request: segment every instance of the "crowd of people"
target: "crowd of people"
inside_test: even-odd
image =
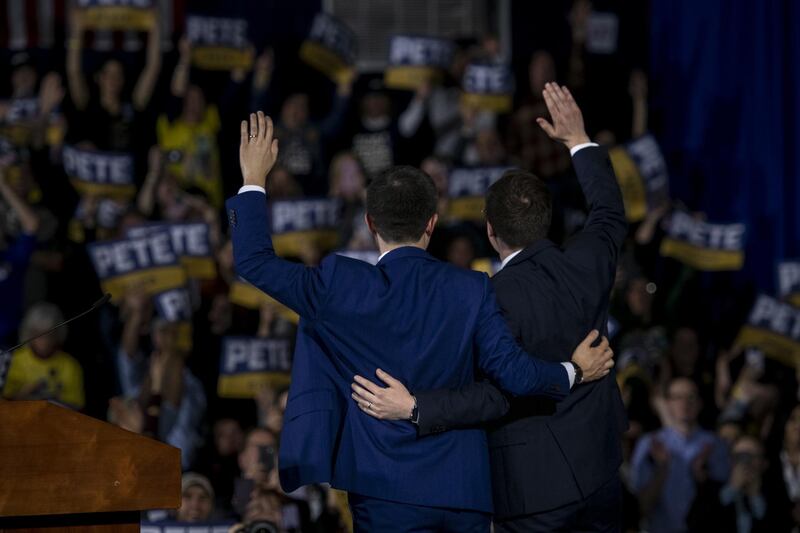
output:
[[[288,387],[276,380],[267,381],[247,400],[217,394],[223,339],[235,336],[293,340],[298,320],[273,300],[245,306],[231,291],[237,283],[223,202],[241,186],[237,155],[239,121],[257,108],[274,117],[281,156],[267,183],[270,201],[334,198],[339,209],[335,243],[305,239],[290,255],[311,266],[333,251],[378,260],[374,242],[363,220],[365,188],[373,176],[394,164],[419,165],[438,185],[440,222],[429,249],[434,256],[467,269],[485,263],[491,252],[481,221],[464,219],[451,209],[449,177],[453,169],[520,167],[547,181],[555,198],[551,239],[560,244],[583,225],[586,209],[565,148],[548,138],[534,119],[547,115],[541,91],[548,80],[565,82],[586,112],[588,128],[597,142],[610,148],[658,129],[648,122],[648,81],[644,65],[628,65],[623,72],[627,94],[616,95],[614,111],[593,92],[592,58],[585,45],[589,2],[576,2],[569,16],[571,53],[560,62],[549,49],[538,49],[528,56],[527,76],[517,79],[513,109],[505,114],[477,108],[461,99],[463,70],[472,61],[497,61],[501,41],[493,35],[461,40],[443,83],[421,83],[415,91],[390,90],[374,73],[331,81],[309,71],[301,86],[280,74],[300,58],[279,55],[270,47],[255,52],[252,68],[208,73],[193,67],[190,40],[179,36],[169,52],[157,25],[146,33],[143,52],[95,52],[80,17],[71,17],[63,49],[10,51],[0,116],[0,346],[6,347],[45,331],[88,305],[103,293],[90,253],[91,245],[125,237],[130,229],[149,224],[201,223],[208,226],[215,276],[187,279],[190,331],[161,311],[148,291],[129,289],[91,318],[37,339],[14,352],[2,396],[7,399],[48,399],[174,445],[182,451],[182,507],[175,513],[153,513],[145,519],[195,523],[272,521],[284,531],[347,531],[348,513],[342,494],[320,485],[285,495],[278,481],[276,459]],[[663,220],[678,199],[650,209],[643,221],[632,225],[618,269],[608,330],[616,356],[616,373],[631,423],[624,437],[625,528],[630,531],[791,531],[800,528],[800,393],[796,371],[754,349],[731,349],[752,297],[725,273],[703,273],[659,254]],[[134,163],[134,189],[129,195],[84,188],[70,174],[65,147],[78,152],[128,154]]]

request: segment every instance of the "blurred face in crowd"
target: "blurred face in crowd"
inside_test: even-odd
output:
[[[681,327],[676,332],[670,350],[670,355],[674,369],[679,376],[689,376],[693,375],[700,353],[700,348],[697,333],[694,329],[687,327]]]
[[[215,447],[219,455],[223,457],[228,457],[238,454],[242,449],[244,437],[242,430],[238,422],[233,419],[227,418],[219,420],[215,423],[213,427]]]
[[[331,179],[330,192],[331,196],[338,198],[350,203],[357,202],[363,200],[366,184],[366,178],[356,158],[351,153],[343,153],[334,158],[331,164]]]
[[[13,70],[11,77],[11,81],[13,94],[14,97],[25,97],[32,96],[35,92],[37,80],[37,75],[35,69],[29,65],[21,65]]]
[[[701,408],[701,403],[697,387],[691,380],[684,378],[677,378],[670,383],[667,392],[667,407],[672,418],[678,424],[682,426],[691,427],[695,425]]]
[[[626,293],[626,302],[631,312],[638,317],[647,317],[650,313],[652,306],[652,293],[648,288],[649,282],[644,278],[634,278],[629,283]]]
[[[303,128],[307,124],[309,113],[309,107],[308,96],[305,94],[293,94],[287,98],[283,105],[281,112],[281,120],[284,127],[290,130],[295,130]]]
[[[460,84],[467,66],[471,59],[471,54],[469,50],[460,48],[457,48],[453,55],[453,59],[450,66],[450,74],[454,80]]]
[[[191,123],[197,123],[201,122],[206,110],[206,102],[204,94],[201,88],[196,85],[190,85],[187,90],[184,101],[183,116],[184,120]]]
[[[797,405],[792,411],[785,425],[784,432],[784,441],[783,445],[786,450],[795,451],[800,451],[800,405]]]
[[[169,221],[176,221],[183,220],[190,214],[190,207],[186,201],[186,193],[179,187],[176,178],[172,175],[168,174],[159,181],[156,191],[156,199],[161,212],[162,218]]]
[[[267,182],[267,192],[271,198],[294,198],[302,196],[302,189],[298,182],[288,169],[279,165],[273,169]]]
[[[122,236],[126,233],[127,230],[131,228],[145,223],[147,219],[139,213],[134,211],[130,211],[123,214],[119,221],[118,230],[119,235]]]
[[[448,194],[448,173],[446,165],[440,160],[436,158],[430,157],[424,160],[421,164],[421,170],[430,176],[433,180],[440,198]]]
[[[61,346],[57,333],[55,332],[33,340],[30,344],[32,351],[40,358],[45,359],[50,357],[56,353]]]
[[[173,352],[176,348],[178,333],[176,325],[172,323],[161,320],[156,322],[153,327],[152,338],[153,347],[155,351],[167,353]]]
[[[183,491],[182,496],[181,506],[178,511],[177,520],[183,522],[200,522],[208,520],[213,510],[213,502],[210,494],[203,488],[199,485],[193,485],[188,487]]]
[[[361,109],[363,118],[374,119],[388,117],[390,113],[390,102],[387,94],[376,92],[366,94],[363,98]]]
[[[475,249],[470,239],[465,236],[460,236],[453,239],[447,248],[447,262],[466,269],[470,269],[475,257]]]
[[[277,444],[275,438],[271,432],[261,429],[254,429],[248,434],[243,448],[239,455],[239,466],[245,478],[252,478],[257,473],[263,471],[260,459],[260,447],[271,446],[276,447]]]
[[[550,53],[545,51],[539,51],[534,53],[529,64],[529,81],[532,93],[537,96],[541,95],[546,83],[554,81],[556,76],[554,59]]]
[[[489,58],[497,58],[500,56],[501,48],[501,44],[499,38],[495,35],[491,34],[487,35],[482,39],[481,46],[483,54]]]
[[[497,131],[492,128],[488,128],[479,131],[476,137],[475,144],[476,150],[481,164],[488,165],[498,165],[502,164],[505,158],[505,152]]]
[[[108,98],[119,99],[121,93],[125,83],[124,74],[124,70],[121,63],[115,60],[111,60],[104,63],[97,75],[96,78],[102,98]]]
[[[718,436],[728,446],[729,450],[742,434],[742,429],[740,425],[734,422],[727,422],[720,425],[717,432]]]

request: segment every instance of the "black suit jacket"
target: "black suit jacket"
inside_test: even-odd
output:
[[[491,422],[488,426],[495,514],[500,519],[546,511],[587,497],[616,475],[621,459],[620,435],[627,428],[627,419],[614,373],[598,381],[575,386],[569,396],[559,403],[540,398],[510,398],[488,381],[474,383],[458,390],[415,391],[419,410],[418,433],[422,436],[455,428]],[[497,298],[514,336],[528,352],[553,361],[568,361],[575,348],[591,329],[606,330],[610,294],[615,276],[618,255],[628,229],[621,194],[606,151],[598,147],[586,147],[575,154],[573,164],[590,209],[584,229],[561,248],[546,239],[529,245],[492,278]]]

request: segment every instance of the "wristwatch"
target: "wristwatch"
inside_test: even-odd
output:
[[[569,361],[570,363],[573,367],[575,371],[575,378],[574,385],[578,385],[582,383],[583,379],[583,372],[581,368],[578,364],[573,361]]]
[[[416,397],[412,396],[414,403],[409,421],[413,424],[418,424],[419,420],[419,414]]]

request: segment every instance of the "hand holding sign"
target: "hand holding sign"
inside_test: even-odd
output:
[[[549,137],[564,144],[570,149],[577,145],[590,142],[589,138],[585,131],[583,119],[581,111],[568,89],[555,83],[547,83],[543,91],[543,97],[553,121],[552,125],[544,118],[537,118],[537,122]]]
[[[266,187],[266,176],[277,161],[278,153],[278,140],[273,138],[273,123],[270,117],[265,116],[261,110],[254,114],[250,113],[249,131],[247,121],[241,122],[240,164],[245,185],[254,185],[262,187]]]

